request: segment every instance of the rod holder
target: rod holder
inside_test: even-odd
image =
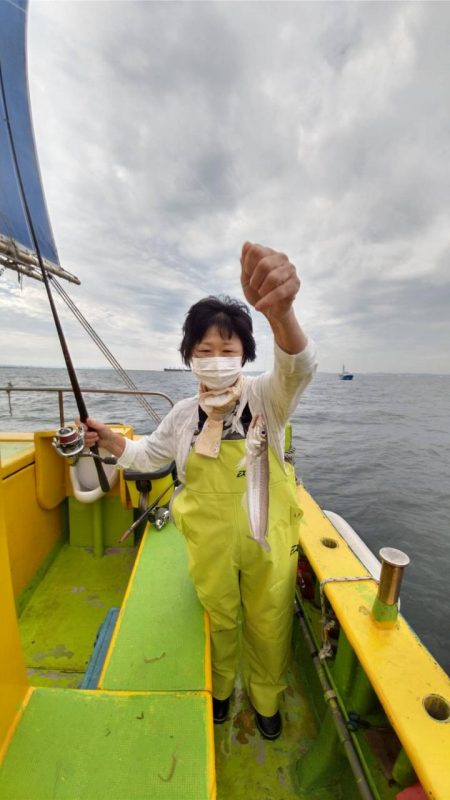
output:
[[[410,562],[409,558],[403,551],[389,547],[380,549],[379,554],[382,560],[381,572],[378,593],[378,599],[388,605],[394,605],[398,601],[404,568],[408,566]]]
[[[410,561],[409,556],[402,551],[395,548],[385,547],[380,550],[379,554],[382,561],[378,592],[372,609],[372,613],[376,621],[390,623],[395,622],[398,614],[398,602],[404,569],[409,565]]]

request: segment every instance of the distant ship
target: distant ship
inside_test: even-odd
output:
[[[340,380],[353,380],[354,375],[346,370],[344,365],[343,364],[342,371],[339,375]]]
[[[164,371],[175,372],[190,372],[191,370],[190,368],[178,367],[168,367],[164,368]]]

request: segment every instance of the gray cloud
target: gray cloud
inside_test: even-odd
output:
[[[318,342],[321,369],[336,371],[344,360],[353,370],[450,371],[449,283],[450,119],[448,104],[450,65],[450,8],[445,3],[323,3],[70,2],[31,4],[29,26],[30,84],[36,136],[50,213],[62,263],[81,277],[82,286],[69,292],[124,365],[141,369],[176,363],[181,324],[188,305],[209,292],[239,294],[239,254],[243,240],[257,240],[286,251],[298,267],[303,286],[295,305],[306,329]],[[3,276],[0,282],[0,307],[8,307],[8,361],[19,363],[41,363],[24,345],[23,331],[39,322],[39,342],[52,337],[51,321],[47,325],[37,286],[17,292]],[[267,323],[254,313],[260,356],[257,367],[264,368],[272,356]],[[83,346],[74,323],[66,321],[82,366],[101,364],[101,356]]]

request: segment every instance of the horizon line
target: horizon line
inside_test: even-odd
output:
[[[372,371],[352,371],[353,376],[376,375],[417,375],[442,376],[450,376],[450,371],[446,372],[438,371],[434,372],[412,371],[388,371],[374,370]],[[13,368],[18,369],[41,370],[59,370],[64,371],[67,375],[67,370],[65,366],[37,365],[32,366],[20,364],[0,364],[0,369],[6,369]],[[102,371],[106,371],[114,373],[116,371],[112,367],[94,366],[87,367],[85,366],[77,366],[76,370]],[[123,368],[130,372],[162,372],[166,371],[164,367],[150,369],[130,368]],[[340,371],[318,370],[317,375],[329,375],[340,376]],[[243,371],[249,374],[261,374],[269,370],[244,370]],[[192,373],[191,371],[180,367],[178,371]]]

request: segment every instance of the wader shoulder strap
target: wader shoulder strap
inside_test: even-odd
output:
[[[241,421],[244,431],[245,435],[246,435],[252,419],[251,412],[248,403],[245,406],[241,415]],[[198,424],[197,429],[194,435],[198,435],[202,429],[205,422],[207,418],[207,415],[199,405],[198,412]]]

